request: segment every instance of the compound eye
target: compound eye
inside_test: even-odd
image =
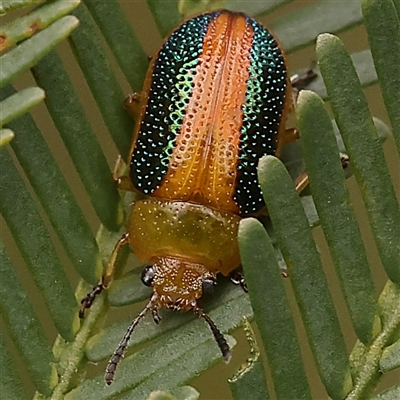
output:
[[[154,272],[153,266],[148,266],[144,268],[141,275],[141,280],[143,284],[150,287],[152,285],[155,273]]]
[[[214,279],[208,278],[210,279],[206,279],[202,282],[202,286],[203,294],[209,294],[213,293],[214,289],[214,287],[217,283]]]

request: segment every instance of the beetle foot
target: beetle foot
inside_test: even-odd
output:
[[[140,104],[141,94],[139,93],[132,93],[128,95],[124,101],[124,108],[130,113],[132,117],[137,118],[139,117],[140,113]]]
[[[312,63],[310,67],[304,72],[300,74],[296,74],[290,77],[292,87],[298,90],[299,91],[303,89],[310,83],[318,76],[314,71],[315,67],[315,63]]]
[[[244,275],[240,272],[236,271],[233,271],[230,275],[230,279],[232,283],[236,285],[240,285],[244,292],[248,293],[248,290],[247,285],[245,281]]]
[[[348,155],[344,153],[340,153],[341,162],[342,166],[343,169],[347,169],[349,165],[349,157]]]
[[[152,310],[152,314],[154,322],[158,325],[160,323],[161,319],[160,315],[159,314],[158,310],[155,306]]]
[[[79,316],[81,319],[84,318],[84,314],[85,310],[90,308],[94,301],[97,295],[101,293],[103,289],[104,288],[102,283],[100,283],[94,287],[91,292],[88,293],[81,301],[81,308],[79,312]]]

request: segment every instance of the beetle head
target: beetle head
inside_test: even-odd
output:
[[[202,295],[204,290],[208,290],[208,287],[216,284],[216,274],[210,271],[202,264],[196,263],[173,257],[160,257],[155,259],[153,265],[147,267],[143,270],[142,277],[142,282],[146,285],[152,287],[157,297],[157,304],[160,308],[164,307],[176,310],[186,310],[197,308],[197,301]]]
[[[204,265],[183,260],[178,258],[168,257],[160,257],[155,260],[152,266],[146,267],[142,273],[142,282],[147,286],[153,287],[153,295],[145,307],[137,317],[133,320],[126,333],[110,360],[106,370],[105,380],[108,385],[112,383],[117,365],[123,356],[132,332],[136,326],[149,310],[152,310],[155,322],[158,323],[160,319],[157,312],[158,308],[168,308],[176,310],[188,310],[192,309],[194,313],[205,320],[209,326],[219,347],[225,362],[228,363],[231,357],[230,348],[224,337],[210,317],[198,306],[197,301],[202,295],[203,291],[207,291],[216,283],[216,274],[208,270]]]

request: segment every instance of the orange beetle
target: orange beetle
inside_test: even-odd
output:
[[[228,343],[213,322],[197,304],[206,286],[215,284],[217,272],[227,276],[239,266],[240,260],[237,238],[238,225],[243,216],[258,214],[265,206],[257,178],[257,163],[263,155],[278,155],[285,140],[285,121],[292,106],[291,89],[283,53],[276,40],[267,29],[253,19],[241,13],[226,11],[217,11],[200,15],[185,22],[168,37],[150,64],[142,93],[132,98],[137,117],[130,159],[129,185],[149,198],[136,201],[132,208],[127,233],[118,241],[102,280],[82,301],[81,315],[92,303],[96,295],[109,285],[113,277],[115,262],[120,246],[129,243],[136,256],[150,265],[143,270],[142,282],[153,288],[153,295],[143,310],[132,323],[109,363],[105,378],[108,385],[112,382],[117,365],[122,357],[134,328],[148,310],[152,310],[155,322],[159,323],[158,309],[162,307],[178,310],[192,310],[208,323],[226,362],[231,358]],[[126,179],[121,178],[118,185],[126,187]]]

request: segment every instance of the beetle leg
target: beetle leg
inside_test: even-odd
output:
[[[129,94],[125,100],[124,103],[124,107],[135,119],[139,117],[140,113],[140,107],[139,109],[140,103],[140,97],[141,97],[140,93],[136,93]]]
[[[309,181],[308,174],[304,172],[300,174],[300,176],[296,179],[295,183],[295,187],[297,192],[300,193],[309,185]],[[345,170],[349,165],[349,159],[348,155],[344,153],[340,153],[340,157],[343,170]]]
[[[125,233],[120,239],[115,246],[110,256],[110,260],[100,281],[81,301],[81,308],[79,312],[79,317],[83,319],[85,310],[91,307],[97,295],[98,295],[105,289],[109,286],[113,279],[116,267],[116,263],[119,252],[122,246],[129,243],[129,233]]]
[[[126,174],[126,171],[127,167],[121,156],[119,155],[116,161],[112,174],[113,179],[118,189],[126,191],[135,191],[135,190],[130,179]]]
[[[79,312],[79,316],[81,319],[84,318],[84,314],[85,310],[90,308],[94,301],[97,295],[101,293],[104,287],[103,286],[102,282],[100,280],[100,283],[93,288],[92,291],[87,294],[81,301],[81,308]]]
[[[295,186],[297,193],[301,193],[309,184],[309,180],[308,175],[306,172],[302,172],[297,178],[295,182]]]
[[[304,88],[313,80],[317,77],[317,75],[314,71],[315,66],[314,62],[307,71],[301,74],[296,74],[290,77],[291,84],[293,88],[297,89],[299,91]]]
[[[282,136],[279,140],[280,140],[279,144],[281,148],[282,147],[286,145],[294,142],[300,138],[297,128],[289,128],[285,130]]]
[[[311,65],[309,69],[305,72],[302,74],[296,74],[290,77],[290,79],[292,90],[292,96],[293,104],[296,104],[297,99],[300,91],[303,89],[311,82],[317,77],[317,75],[314,71],[314,65]]]
[[[314,71],[315,67],[315,62],[311,64],[311,65],[306,71],[300,74],[295,74],[290,77],[290,79],[291,85],[294,90],[298,92],[303,89],[310,83],[318,76]]]
[[[109,286],[113,279],[116,267],[116,263],[119,252],[122,246],[129,244],[129,234],[127,231],[119,240],[115,246],[111,254],[109,263],[108,264],[102,277],[102,284],[105,289]]]
[[[159,324],[161,320],[161,318],[158,311],[158,307],[156,306],[155,305],[152,309],[152,313],[153,319],[156,324]]]
[[[344,170],[348,168],[349,164],[349,156],[345,153],[340,153],[341,160],[342,166],[342,167]]]
[[[235,270],[229,276],[232,283],[236,285],[240,285],[244,292],[248,293],[248,290],[247,285],[245,281],[244,275],[240,272],[236,270]]]

